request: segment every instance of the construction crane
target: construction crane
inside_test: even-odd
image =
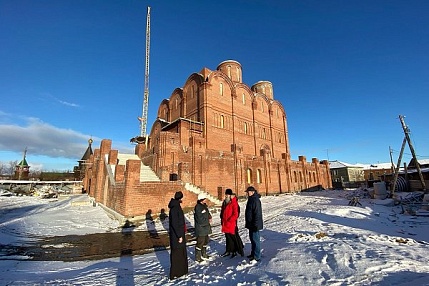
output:
[[[146,145],[148,140],[147,129],[148,110],[149,92],[149,73],[150,51],[150,7],[147,7],[146,33],[146,43],[145,66],[144,92],[142,108],[142,116],[137,118],[140,122],[140,135],[130,139],[130,143],[131,142],[139,144],[145,143]]]

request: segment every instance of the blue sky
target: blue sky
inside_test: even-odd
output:
[[[393,150],[393,161],[397,161],[404,135],[398,116],[404,114],[418,157],[429,158],[428,110],[429,102],[429,1],[297,1],[280,0],[276,1],[221,1],[65,0],[0,0],[0,162],[20,160],[24,149],[28,148],[27,159],[30,165],[47,170],[71,170],[84,153],[90,137],[94,139],[93,147],[97,148],[102,138],[112,139],[113,148],[132,153],[133,146],[128,140],[140,133],[138,118],[142,112],[144,79],[145,36],[147,6],[151,6],[151,40],[148,132],[153,124],[160,101],[169,97],[175,88],[183,86],[189,75],[206,67],[213,70],[224,60],[232,59],[241,63],[244,83],[250,86],[263,79],[273,82],[274,96],[286,109],[291,153],[294,160],[304,154],[309,162],[313,157],[352,163],[390,162],[389,145]],[[407,146],[403,160],[408,161],[411,157]]]

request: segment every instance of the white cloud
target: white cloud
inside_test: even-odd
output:
[[[72,107],[79,107],[79,105],[74,103],[70,103],[65,101],[60,100],[56,100],[59,102],[64,105]]]
[[[59,157],[75,159],[81,156],[87,148],[87,141],[91,136],[69,129],[65,129],[59,128],[44,122],[37,118],[28,117],[23,127],[15,124],[0,124],[0,146],[0,150],[9,151],[20,153],[27,147],[28,153],[56,158]],[[97,138],[93,138],[94,141],[100,140]]]
[[[75,103],[73,103],[66,101],[60,99],[47,92],[45,92],[41,94],[44,96],[40,99],[45,100],[43,97],[48,97],[50,102],[51,98],[52,99],[56,102],[57,102],[63,105],[71,107],[76,107],[76,108],[80,107],[80,105]]]

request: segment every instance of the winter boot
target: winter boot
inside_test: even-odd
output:
[[[202,251],[202,258],[205,259],[209,259],[210,257],[207,253],[207,247],[205,246],[203,246]]]
[[[195,261],[199,263],[203,261],[202,256],[202,251],[196,248],[195,255]]]
[[[224,253],[219,256],[224,257],[225,257],[230,255],[231,253],[227,251],[224,252]]]

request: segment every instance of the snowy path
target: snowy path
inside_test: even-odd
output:
[[[324,191],[297,195],[284,195],[262,198],[264,213],[265,229],[261,232],[262,248],[262,260],[255,264],[249,263],[244,257],[222,258],[217,255],[224,252],[224,236],[219,234],[218,213],[214,213],[214,233],[210,245],[211,261],[200,264],[194,262],[194,246],[188,246],[189,266],[189,275],[174,281],[168,280],[169,262],[169,251],[160,251],[144,255],[126,256],[95,261],[63,262],[40,262],[12,260],[0,260],[0,285],[7,285],[165,285],[366,285],[428,285],[429,277],[429,217],[416,217],[400,214],[401,208],[374,204],[375,201],[368,199],[361,200],[363,207],[352,207],[347,205],[344,192],[332,191]],[[15,232],[11,234],[2,231],[12,226],[2,218],[0,222],[2,229],[0,238],[21,239],[17,232],[23,225],[28,229],[27,234],[49,233],[55,234],[54,230],[48,228],[43,222],[51,216],[70,211],[83,216],[92,215],[97,216],[97,226],[77,220],[69,224],[65,223],[57,227],[65,232],[96,231],[103,228],[107,231],[114,229],[114,222],[103,216],[102,209],[90,207],[71,210],[66,204],[61,204],[52,209],[47,204],[39,206],[28,203],[33,208],[27,217],[9,211],[8,218],[14,221]],[[239,222],[240,233],[245,244],[246,256],[250,250],[250,245],[242,216]],[[4,199],[0,199],[2,210],[7,207]],[[240,201],[241,208],[244,212],[245,201]],[[161,223],[157,221],[155,227],[162,229]],[[187,219],[192,222],[190,214]]]

